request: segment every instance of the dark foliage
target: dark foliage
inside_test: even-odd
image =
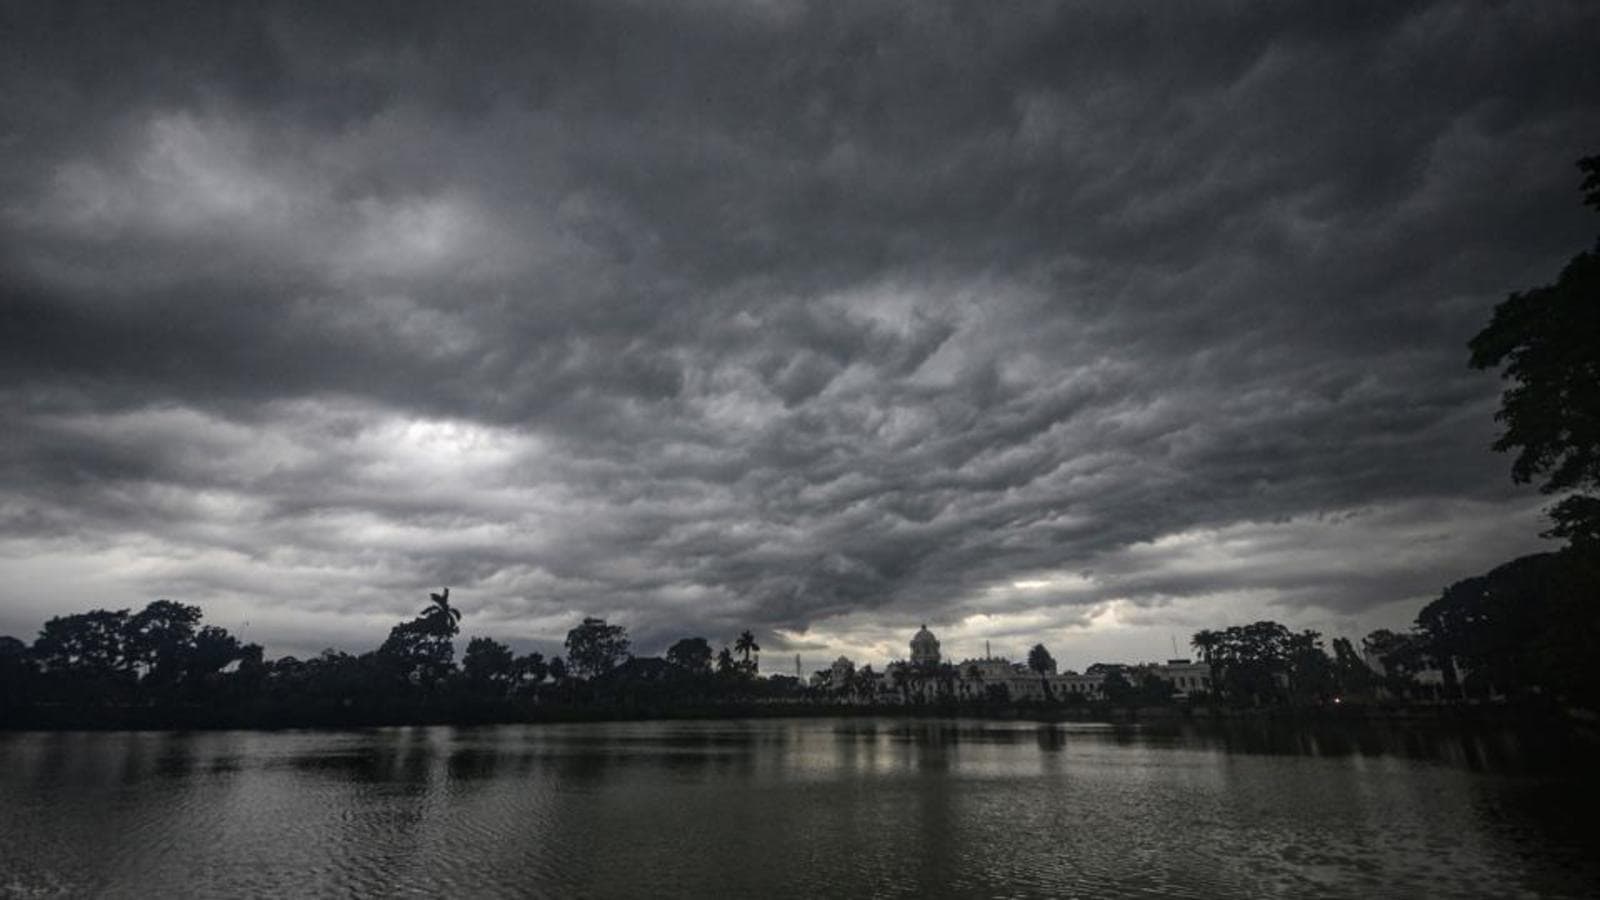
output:
[[[1027,659],[1028,667],[1033,671],[1040,674],[1054,674],[1057,669],[1056,661],[1043,644],[1036,644],[1030,649]]]
[[[1423,652],[1440,666],[1450,687],[1474,696],[1549,691],[1575,702],[1590,703],[1597,680],[1593,673],[1593,651],[1600,643],[1600,569],[1595,554],[1576,546],[1561,552],[1526,556],[1450,586],[1417,616],[1417,640]]]
[[[605,674],[628,658],[631,644],[623,627],[608,625],[604,619],[594,618],[585,618],[580,625],[570,630],[566,638],[567,664],[573,674],[585,678],[594,678]]]
[[[691,675],[710,675],[713,654],[709,643],[703,637],[682,638],[673,644],[666,653],[666,660],[684,672]]]
[[[1217,695],[1237,705],[1257,706],[1284,703],[1299,705],[1326,703],[1346,689],[1338,677],[1339,668],[1323,649],[1320,634],[1314,631],[1294,632],[1278,622],[1262,621],[1248,625],[1230,627],[1220,631],[1204,630],[1195,634],[1191,642],[1212,669],[1212,684]]]
[[[1600,240],[1595,246],[1571,259],[1554,283],[1513,294],[1495,308],[1491,322],[1470,341],[1470,364],[1477,369],[1502,369],[1502,377],[1514,383],[1504,392],[1497,418],[1506,428],[1493,447],[1500,451],[1517,450],[1512,469],[1513,480],[1523,484],[1541,480],[1540,489],[1546,493],[1578,492],[1558,502],[1550,512],[1554,526],[1547,535],[1600,548],[1600,499],[1591,495],[1600,488]],[[1600,155],[1581,160],[1587,204],[1600,209]]]

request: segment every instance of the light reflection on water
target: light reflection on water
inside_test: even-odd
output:
[[[353,732],[0,734],[0,896],[304,895],[308,894],[893,896],[938,894],[1088,896],[1585,896],[1600,880],[1597,846],[1582,827],[1600,796],[1593,777],[1525,736],[1361,730],[1159,730],[952,720],[815,719],[396,729]]]

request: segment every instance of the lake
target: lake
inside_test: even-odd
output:
[[[415,894],[429,896],[1013,896],[1148,897],[1589,896],[1600,886],[1600,847],[1589,834],[1599,792],[1578,751],[1504,733],[1283,730],[1253,725],[1218,731],[968,720],[817,718],[280,732],[0,734],[0,896],[271,896]]]

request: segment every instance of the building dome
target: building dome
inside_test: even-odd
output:
[[[934,634],[924,624],[912,638],[910,643],[911,661],[914,666],[923,667],[937,666],[941,661],[940,644]]]

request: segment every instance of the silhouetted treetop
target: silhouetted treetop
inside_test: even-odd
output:
[[[567,654],[567,667],[573,674],[587,678],[594,678],[607,672],[628,658],[631,644],[622,626],[608,625],[604,619],[588,617],[568,632],[565,643]]]
[[[1556,526],[1548,534],[1581,543],[1600,542],[1600,499],[1587,495],[1600,488],[1600,244],[1570,260],[1554,283],[1512,294],[1495,308],[1491,322],[1470,341],[1470,364],[1477,369],[1501,368],[1503,378],[1514,383],[1503,394],[1497,418],[1506,428],[1493,446],[1498,451],[1518,450],[1511,472],[1518,484],[1543,479],[1540,488],[1544,493],[1585,492],[1560,501],[1550,512]],[[1600,210],[1600,158],[1584,158],[1586,202]]]
[[[480,689],[504,690],[516,676],[515,658],[510,648],[499,642],[487,637],[475,637],[470,640],[462,661],[462,668],[469,681]]]
[[[710,674],[713,652],[708,642],[702,637],[678,639],[668,650],[665,657],[668,662],[690,674]]]
[[[431,605],[423,609],[419,614],[419,621],[433,633],[452,637],[459,632],[460,610],[450,605],[449,598],[449,587],[444,587],[442,593],[430,593]]]
[[[1030,649],[1027,660],[1028,668],[1040,674],[1054,674],[1057,667],[1056,661],[1042,643],[1035,645]]]

